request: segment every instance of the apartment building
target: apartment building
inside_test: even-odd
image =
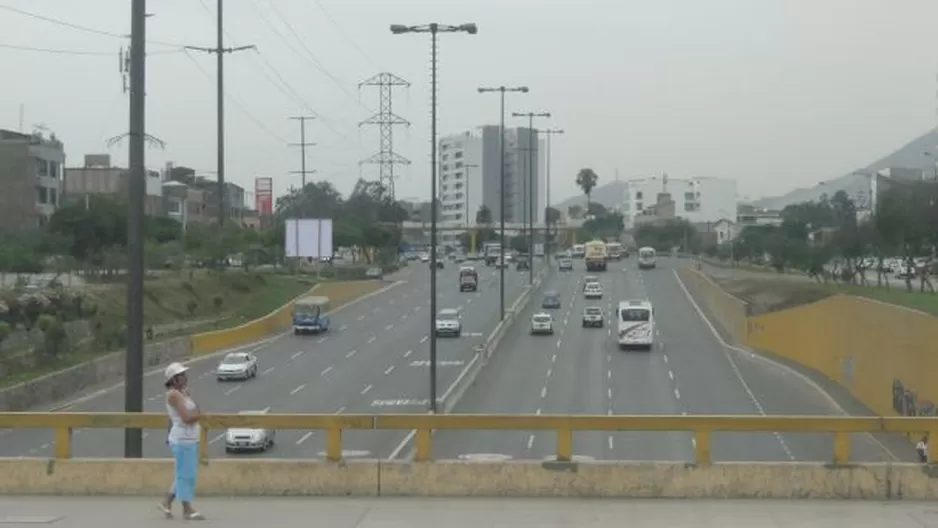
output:
[[[36,228],[47,223],[60,203],[62,187],[62,168],[66,159],[63,144],[53,133],[47,138],[40,133],[26,134],[0,129],[0,184],[4,190],[0,194],[0,232],[12,232]]]
[[[666,194],[673,203],[675,217],[682,218],[692,223],[713,223],[725,218],[730,219],[736,218],[737,202],[737,194],[736,181],[732,179],[714,178],[695,178],[685,179],[671,178],[665,175],[627,181],[622,207],[627,230],[634,227],[636,217],[647,213],[648,209],[658,204],[660,195]]]
[[[63,198],[69,202],[85,200],[88,195],[112,195],[126,198],[129,194],[129,169],[113,166],[109,154],[90,154],[85,156],[84,165],[80,167],[69,167],[64,170],[63,189]],[[144,204],[144,213],[149,216],[162,216],[165,210],[163,200],[162,177],[159,171],[147,170],[146,175],[146,180]]]

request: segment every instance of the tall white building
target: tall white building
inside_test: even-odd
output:
[[[627,181],[622,211],[625,218],[626,229],[634,226],[634,217],[656,204],[659,193],[668,193],[674,203],[674,215],[693,223],[717,222],[721,219],[735,220],[738,200],[736,184],[735,179],[713,178],[692,178],[688,179],[670,178],[665,175]]]
[[[491,211],[493,221],[497,222],[501,219],[500,194],[500,162],[499,127],[486,125],[473,132],[467,132],[443,137],[439,142],[440,169],[439,192],[441,211],[441,221],[453,223],[475,222],[477,212],[483,204]],[[535,211],[535,223],[542,223],[545,198],[545,165],[543,161],[543,141],[538,138],[535,129],[533,138],[528,128],[517,127],[505,129],[505,222],[519,222],[528,217],[528,209]],[[527,199],[529,186],[533,191],[533,200]],[[535,177],[530,179],[529,164],[533,167]],[[529,153],[533,139],[533,165]]]

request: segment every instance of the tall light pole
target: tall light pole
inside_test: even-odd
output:
[[[547,136],[546,143],[546,153],[545,157],[546,167],[546,202],[544,210],[545,214],[545,228],[544,251],[545,261],[550,267],[550,236],[551,238],[549,211],[551,209],[550,198],[550,180],[551,158],[551,135],[564,134],[564,129],[546,129],[539,132]]]
[[[470,186],[469,177],[471,168],[479,168],[478,164],[467,163],[464,164],[465,174],[464,183],[465,205],[465,209],[464,222],[467,227],[466,232],[468,236],[472,237],[469,233],[468,225],[471,221],[475,224],[474,218],[470,220],[470,205],[469,192]],[[475,251],[475,244],[469,244],[473,247],[467,248],[473,252]]]
[[[528,117],[529,121],[529,125],[528,134],[529,138],[528,157],[528,190],[527,195],[528,205],[527,209],[528,215],[529,231],[528,250],[529,268],[528,272],[529,280],[529,284],[533,284],[534,267],[533,263],[534,243],[534,184],[535,180],[534,161],[534,139],[535,131],[533,127],[533,121],[535,117],[551,118],[551,114],[547,112],[540,113],[528,112],[526,113],[512,113],[512,117]]]
[[[511,92],[528,93],[529,89],[525,86],[513,87],[501,86],[497,87],[478,87],[478,93],[487,93],[496,92],[500,93],[500,135],[499,139],[500,157],[500,201],[499,205],[500,211],[500,300],[500,319],[505,320],[505,250],[506,246],[505,235],[505,124],[505,92]]]
[[[438,214],[437,187],[437,41],[439,33],[448,33],[463,32],[473,35],[477,33],[477,26],[473,23],[467,23],[456,26],[432,23],[418,26],[390,25],[390,31],[396,35],[410,33],[429,33],[431,37],[431,158],[431,243],[430,262],[431,270],[430,293],[430,409],[432,413],[437,413],[437,351],[436,318],[437,312],[436,299],[437,251],[437,218]]]

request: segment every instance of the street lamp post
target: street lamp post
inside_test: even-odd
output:
[[[437,41],[439,33],[448,33],[463,32],[473,35],[477,33],[477,26],[473,22],[459,25],[446,25],[434,23],[419,26],[391,25],[389,30],[396,35],[410,33],[429,33],[431,37],[431,158],[431,240],[430,263],[431,269],[430,292],[430,409],[432,413],[437,413],[437,351],[436,318],[437,313],[436,298],[437,258],[437,220],[438,212],[437,189]]]
[[[534,267],[533,263],[534,243],[534,184],[535,180],[534,167],[534,134],[533,121],[535,117],[551,118],[551,114],[548,112],[539,113],[529,112],[527,113],[512,113],[512,117],[528,117],[529,121],[528,176],[528,190],[527,195],[528,205],[527,209],[528,215],[529,230],[528,251],[529,268],[528,272],[529,278],[529,284],[533,284]]]
[[[545,226],[544,253],[545,263],[550,267],[550,236],[551,238],[549,212],[551,207],[550,202],[550,179],[551,157],[551,136],[557,134],[564,134],[564,129],[546,129],[539,131],[547,136],[545,157],[546,159],[546,202],[544,210],[545,214]]]
[[[485,93],[498,92],[500,96],[500,135],[499,139],[500,155],[500,201],[499,205],[500,213],[500,292],[500,320],[505,320],[505,249],[506,245],[505,236],[505,117],[505,92],[511,92],[528,93],[529,89],[525,86],[513,87],[501,86],[497,87],[478,87],[478,93]]]

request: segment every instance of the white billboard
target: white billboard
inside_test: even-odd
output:
[[[333,219],[286,219],[285,224],[285,240],[284,245],[286,257],[299,257],[320,258],[333,256]]]

